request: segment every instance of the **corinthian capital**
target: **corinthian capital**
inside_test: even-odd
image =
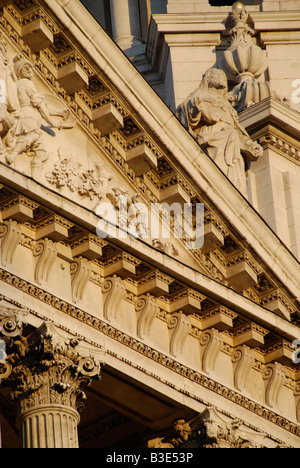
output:
[[[21,413],[30,409],[36,408],[42,405],[61,405],[76,410],[80,410],[85,398],[83,387],[89,385],[93,380],[100,378],[101,360],[104,354],[102,350],[93,349],[93,352],[76,337],[63,333],[52,324],[47,322],[42,325],[32,336],[11,342],[8,351],[7,361],[12,367],[12,371],[7,383],[13,387],[12,399],[19,403]]]

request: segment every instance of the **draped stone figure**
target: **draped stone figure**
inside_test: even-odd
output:
[[[243,195],[247,196],[246,175],[246,171],[249,167],[251,161],[256,161],[263,151],[260,145],[252,141],[245,129],[239,124],[238,115],[230,103],[228,96],[227,83],[227,79],[225,74],[221,69],[212,68],[206,72],[198,89],[193,92],[176,110],[176,115],[182,123],[196,139],[207,151],[209,155],[236,187],[240,190]]]
[[[32,63],[20,56],[14,58],[14,71],[16,82],[14,91],[12,88],[8,94],[18,105],[10,114],[10,120],[7,133],[3,139],[6,149],[6,160],[7,164],[12,164],[17,156],[22,153],[30,151],[33,156],[32,163],[39,165],[48,159],[47,154],[43,144],[42,131],[42,123],[45,122],[54,128],[65,128],[63,122],[69,118],[69,110],[63,109],[58,112],[51,112],[46,103],[43,95],[38,90],[32,80],[34,72]]]
[[[16,92],[16,82],[14,73],[12,69],[9,64],[9,61],[7,55],[7,46],[3,39],[0,33],[0,137],[0,154],[5,155],[6,153],[6,149],[3,143],[2,138],[9,127],[13,126],[14,120],[10,115],[10,113],[15,111],[18,109],[19,105]]]

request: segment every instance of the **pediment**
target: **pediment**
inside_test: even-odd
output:
[[[64,7],[59,2],[33,0],[29,2],[2,2],[3,10],[1,20],[2,40],[6,42],[9,65],[13,71],[13,59],[19,54],[31,63],[34,69],[33,85],[54,113],[64,115],[60,120],[61,129],[49,128],[49,123],[43,121],[44,128],[36,141],[31,143],[10,162],[2,153],[1,200],[2,223],[14,221],[23,222],[22,235],[35,242],[45,239],[58,244],[59,255],[66,258],[80,257],[92,263],[91,269],[81,264],[88,278],[92,276],[97,282],[97,274],[105,278],[116,274],[126,281],[127,291],[138,296],[149,293],[157,297],[167,294],[164,304],[164,311],[173,310],[172,305],[176,302],[193,313],[198,310],[214,310],[219,319],[211,323],[223,330],[234,318],[208,297],[195,299],[178,281],[151,264],[151,254],[142,256],[139,241],[146,244],[149,252],[161,253],[189,269],[198,272],[222,286],[230,289],[254,303],[293,323],[298,323],[299,307],[299,264],[248,203],[193,139],[98,24],[89,15],[90,33],[83,32],[81,27],[88,14],[78,1]],[[137,237],[133,248],[130,239],[118,239],[117,243],[101,238],[88,229],[88,222],[79,222],[81,213],[95,215],[99,203],[115,203],[119,194],[126,195],[130,207],[139,201],[149,208],[153,203],[204,204],[204,244],[199,249],[187,249],[184,239],[173,237],[167,241],[161,238]],[[9,188],[8,173],[22,174],[28,183],[24,195],[20,195],[21,181]],[[43,207],[39,206],[41,199],[36,199],[30,180],[35,182],[44,194]],[[44,160],[36,160],[37,145],[45,154]],[[67,217],[62,207],[66,201],[72,209]],[[74,295],[75,302],[80,296],[80,291]],[[54,199],[59,201],[56,208]]]
[[[299,363],[294,359],[300,321],[299,263],[247,200],[228,179],[79,1],[45,0],[0,0],[0,77],[4,73],[8,102],[7,127],[3,127],[1,135],[4,146],[0,152],[0,333],[2,325],[1,306],[7,317],[12,314],[29,320],[24,331],[25,337],[46,321],[48,331],[54,325],[65,335],[80,337],[92,353],[106,349],[104,379],[90,391],[94,401],[89,411],[89,422],[105,416],[106,404],[156,430],[184,407],[188,414],[201,411],[201,418],[212,419],[242,440],[251,436],[259,444],[262,436],[248,430],[256,426],[292,443],[299,436]],[[191,230],[176,236],[179,228],[173,215],[168,219],[166,211],[160,211],[154,235],[141,207],[149,214],[153,205],[166,209],[167,204],[176,206],[183,214],[186,204],[192,207]],[[280,105],[271,98],[271,107],[265,102],[256,104],[266,121],[279,139]],[[22,83],[27,105],[19,105],[23,97],[16,93],[19,81],[14,60],[18,55],[33,71],[33,77]],[[203,243],[195,246],[187,235],[195,229],[197,204],[204,207],[202,223]],[[113,206],[116,217],[111,224],[112,237],[103,237],[103,206]],[[254,106],[245,111],[244,118],[251,123],[256,119]],[[295,113],[286,110],[291,127],[297,119]],[[230,417],[230,413],[245,420],[245,426]],[[222,409],[223,415],[211,407],[205,412],[207,403]],[[169,237],[161,234],[169,223],[171,230]],[[160,400],[159,418],[152,412]],[[6,111],[6,102],[0,102],[0,111]],[[26,95],[28,82],[32,93]],[[168,401],[160,398],[165,392]]]

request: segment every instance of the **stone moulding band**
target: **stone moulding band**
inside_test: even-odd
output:
[[[117,341],[173,371],[199,385],[244,408],[291,433],[300,438],[300,426],[288,420],[260,404],[221,384],[195,370],[184,365],[170,357],[154,349],[138,340],[115,328],[111,325],[97,318],[67,302],[20,278],[0,268],[0,280],[47,304],[68,315],[90,326],[107,336]],[[152,377],[159,379],[159,377],[151,373]],[[133,365],[127,359],[126,361],[129,365]],[[143,371],[143,369],[139,367],[139,370]]]

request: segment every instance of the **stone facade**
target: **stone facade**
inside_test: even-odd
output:
[[[298,211],[299,127],[298,77],[300,20],[298,2],[247,1],[220,8],[207,1],[143,0],[105,1],[13,0],[0,2],[0,115],[1,119],[0,174],[0,414],[2,445],[8,448],[219,448],[300,447],[300,371],[298,355],[300,312]]]

